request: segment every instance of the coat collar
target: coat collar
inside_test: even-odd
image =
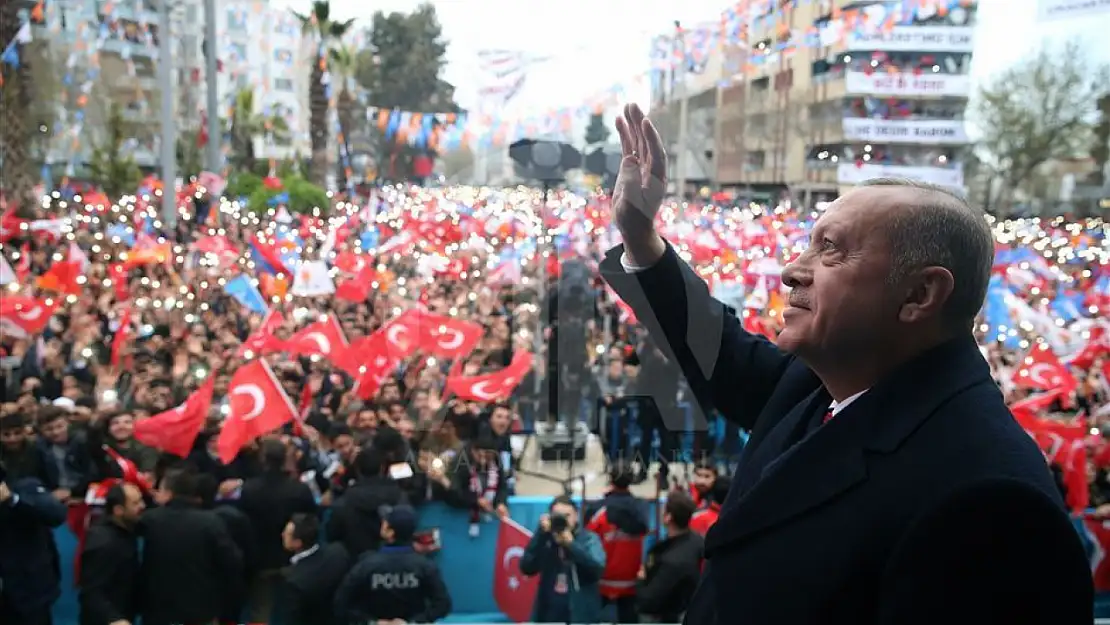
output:
[[[762,473],[748,476],[750,487],[723,507],[720,519],[711,529],[706,540],[707,553],[760,531],[780,524],[818,507],[865,481],[868,475],[867,453],[885,454],[893,452],[943,404],[963,390],[990,380],[989,368],[971,336],[949,341],[926,352],[899,368],[846,408],[832,421],[767,463],[750,462],[743,468]],[[760,446],[781,444],[803,429],[815,408],[831,400],[823,387],[818,389],[781,419]]]

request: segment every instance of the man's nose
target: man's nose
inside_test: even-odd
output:
[[[781,277],[783,285],[791,289],[810,284],[812,281],[812,272],[805,263],[805,254],[786,265],[783,269]]]

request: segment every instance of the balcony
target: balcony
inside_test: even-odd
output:
[[[130,54],[133,57],[153,58],[157,51],[157,47],[144,41],[135,41],[124,39],[108,38],[102,43],[101,52],[117,54],[123,56],[128,49]]]
[[[119,111],[123,120],[129,123],[142,124],[152,123],[157,121],[157,115],[149,109],[124,107]]]

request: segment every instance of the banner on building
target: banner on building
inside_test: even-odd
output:
[[[857,95],[904,96],[942,96],[965,97],[970,96],[971,80],[969,75],[932,73],[917,75],[910,73],[891,73],[880,71],[871,74],[850,70],[846,75],[846,89],[849,94]]]
[[[900,166],[846,163],[840,163],[837,170],[838,184],[859,184],[870,179],[882,177],[895,177],[916,179],[925,182],[953,188],[964,188],[964,179],[962,169],[957,167],[953,169],[930,167]]]
[[[1038,0],[1038,19],[1043,20],[1060,20],[1098,15],[1110,15],[1110,0]]]
[[[966,144],[968,140],[963,120],[891,120],[860,118],[844,118],[843,123],[844,139],[852,141],[872,141],[880,143],[904,143],[937,145]]]
[[[890,32],[874,31],[864,31],[851,33],[848,44],[851,50],[881,51],[937,52],[968,53],[973,52],[974,36],[974,27],[968,26],[895,26]]]

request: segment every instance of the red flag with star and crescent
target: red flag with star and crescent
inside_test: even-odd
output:
[[[227,391],[229,411],[217,440],[217,448],[220,460],[228,465],[248,442],[277,429],[296,418],[295,408],[264,359],[256,359],[237,369],[232,377]]]
[[[197,436],[205,424],[210,408],[214,390],[215,376],[210,376],[203,385],[190,395],[183,404],[176,407],[135,423],[134,430],[134,438],[143,444],[183,458],[187,457],[191,451]]]
[[[493,594],[498,607],[508,618],[515,622],[520,623],[531,620],[533,605],[538,588],[539,576],[525,577],[521,572],[519,564],[533,533],[507,517],[500,524],[494,562],[495,566],[493,585]]]
[[[1014,371],[1012,382],[1019,387],[1048,391],[1063,389],[1067,392],[1078,388],[1078,383],[1072,374],[1061,362],[1057,356],[1048,345],[1042,343],[1032,347],[1018,368]]]
[[[474,376],[448,376],[446,383],[447,389],[461,399],[482,402],[488,402],[508,398],[532,368],[533,358],[529,351],[519,350],[514,354],[510,365],[496,372]]]

